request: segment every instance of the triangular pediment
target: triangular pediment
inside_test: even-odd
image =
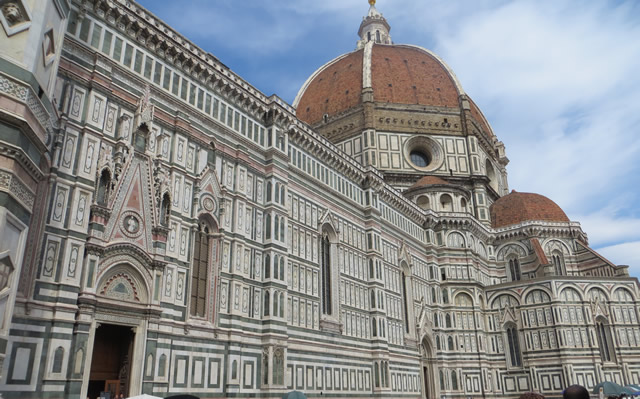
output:
[[[133,244],[148,252],[152,251],[151,245],[152,239],[151,231],[155,218],[154,205],[151,198],[150,175],[149,166],[143,157],[134,157],[119,182],[114,202],[111,216],[105,230],[105,240],[111,244],[122,242]]]

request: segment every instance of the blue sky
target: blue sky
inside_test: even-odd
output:
[[[422,45],[439,54],[453,69],[466,91],[482,109],[497,135],[506,145],[510,188],[519,191],[540,193],[556,201],[572,220],[581,222],[592,247],[616,264],[629,264],[631,275],[640,276],[640,1],[531,0],[512,1],[500,0],[378,0],[377,7],[390,23],[393,42]],[[211,52],[230,68],[267,95],[276,94],[291,103],[302,84],[321,65],[341,54],[354,50],[360,21],[369,8],[366,0],[241,0],[143,0],[141,4],[205,50]]]

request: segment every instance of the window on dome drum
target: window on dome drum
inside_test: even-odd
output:
[[[510,273],[511,281],[520,281],[522,278],[520,265],[518,259],[511,259],[507,262],[509,262],[509,269]]]
[[[522,367],[522,361],[519,343],[518,331],[515,325],[509,325],[506,330],[508,351],[509,363],[511,367]]]
[[[323,314],[330,315],[332,314],[331,285],[331,257],[330,255],[331,245],[328,234],[324,233],[322,237],[321,242],[322,280],[322,308]]]
[[[425,167],[429,165],[430,161],[431,161],[429,156],[425,153],[419,150],[415,150],[411,151],[410,156],[411,161],[415,166],[420,167]]]
[[[596,322],[596,330],[599,348],[601,357],[603,362],[615,362],[615,356],[613,342],[610,329],[605,319],[601,317],[599,317]]]
[[[204,223],[200,223],[198,231],[196,233],[194,247],[194,252],[192,273],[191,286],[191,297],[190,312],[192,316],[205,317],[206,300],[207,292],[207,280],[209,265],[209,251],[210,247],[209,242],[209,227]]]

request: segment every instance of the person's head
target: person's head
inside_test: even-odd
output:
[[[519,399],[545,399],[543,395],[539,393],[533,392],[527,392],[521,395],[520,395]]]
[[[590,397],[589,393],[587,389],[580,385],[573,385],[564,390],[563,395],[563,399],[589,399]]]

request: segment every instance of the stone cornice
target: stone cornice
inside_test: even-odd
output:
[[[576,222],[563,223],[536,221],[529,221],[518,224],[493,230],[494,236],[494,243],[498,244],[504,241],[508,241],[519,238],[530,237],[564,237],[577,239],[583,243],[588,244],[588,239],[586,234],[581,228],[580,223]]]
[[[266,96],[229,69],[214,56],[200,48],[173,29],[144,8],[132,1],[122,0],[74,0],[81,16],[91,11],[119,31],[184,73],[196,81],[227,98],[236,105],[241,105],[254,112],[266,111],[266,107],[270,101]]]

